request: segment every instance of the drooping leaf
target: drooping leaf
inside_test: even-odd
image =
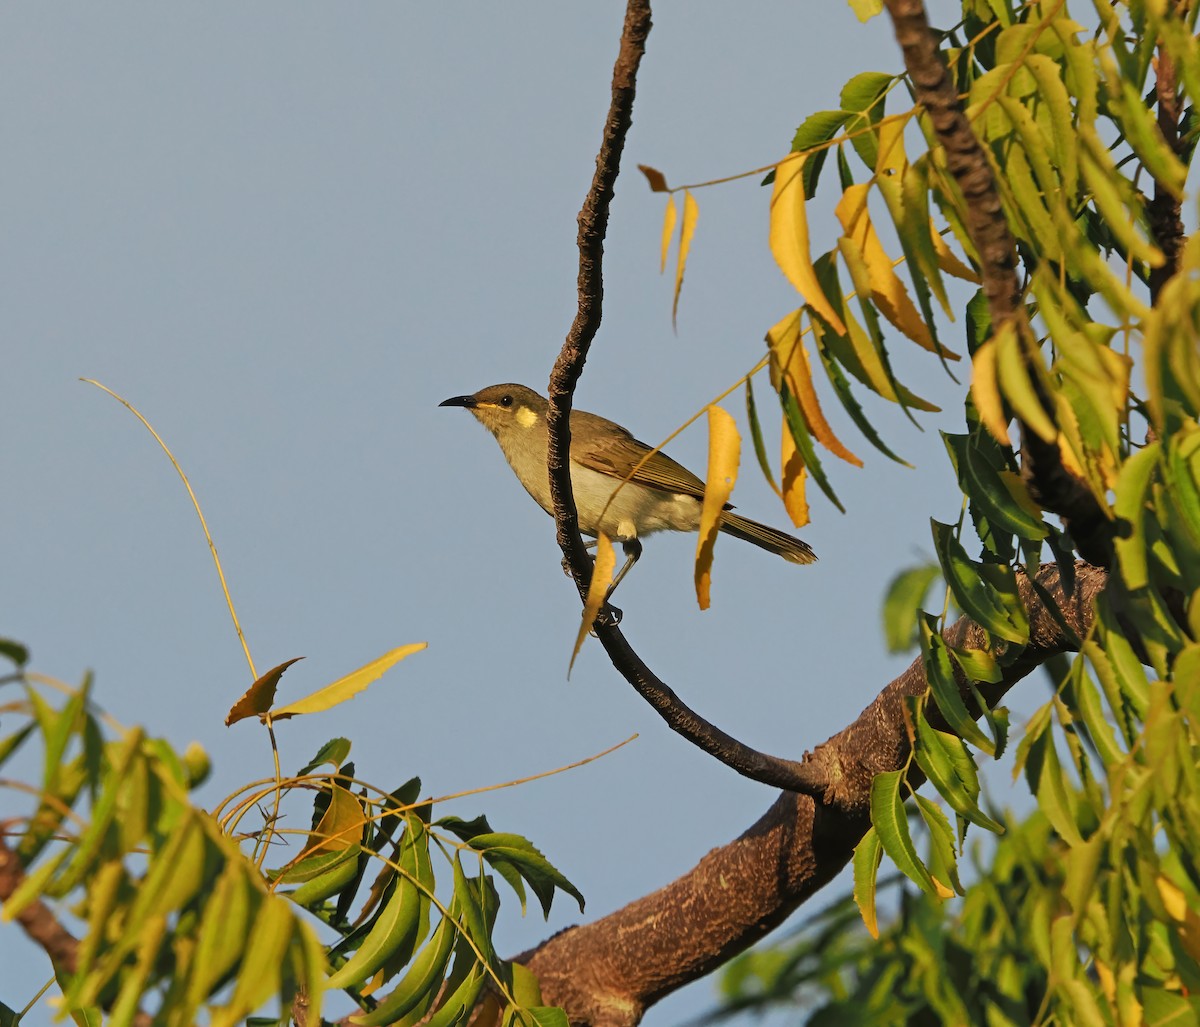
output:
[[[938,896],[938,889],[917,852],[912,840],[902,795],[904,771],[898,770],[879,774],[872,779],[870,804],[872,825],[884,850],[901,872],[929,895]]]
[[[664,220],[662,232],[660,266],[660,274],[665,271],[670,246],[677,220],[678,214],[676,204],[673,196],[668,196],[664,211]]]
[[[568,669],[568,678],[585,639],[595,623],[613,580],[616,558],[612,543],[602,531],[597,538],[596,554],[588,589]]]
[[[324,711],[352,698],[364,690],[393,666],[408,656],[427,648],[427,643],[421,642],[398,647],[338,680],[308,696],[273,711],[272,718],[278,720],[300,715]]]
[[[807,159],[804,154],[791,154],[777,165],[771,205],[769,238],[772,253],[780,268],[808,305],[818,312],[834,332],[844,335],[845,327],[822,290],[813,267],[805,205],[803,169]]]
[[[694,575],[698,604],[701,610],[709,609],[710,603],[711,573],[715,544],[722,516],[736,481],[740,459],[740,437],[733,418],[719,406],[713,405],[708,408],[709,445],[707,476],[699,526]]]
[[[888,651],[894,653],[905,652],[918,641],[918,613],[931,586],[940,576],[940,570],[937,564],[924,564],[898,572],[886,589],[883,607],[883,624]]]
[[[275,692],[281,677],[290,666],[304,658],[299,657],[285,661],[260,676],[230,710],[225,721],[226,726],[255,715],[262,715],[269,711],[274,702]]]
[[[686,265],[698,218],[698,206],[690,190],[685,190],[682,222],[680,228],[680,242],[678,254],[672,308],[672,327],[676,326],[679,301]]]

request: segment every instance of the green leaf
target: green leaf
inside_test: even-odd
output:
[[[354,843],[341,851],[325,852],[301,861],[286,872],[283,879],[284,883],[298,883],[302,885],[288,896],[299,905],[308,908],[318,907],[327,899],[336,894],[356,879],[361,847],[358,843]]]
[[[990,755],[995,753],[995,744],[979,726],[969,712],[963,700],[951,661],[950,650],[938,630],[938,619],[931,615],[922,613],[919,622],[923,664],[930,690],[939,712],[949,727],[962,738]]]
[[[993,636],[1022,645],[1028,641],[1028,622],[1021,609],[1011,569],[992,564],[980,564],[970,560],[954,533],[954,527],[931,519],[934,543],[946,580],[961,608]]]
[[[876,906],[876,888],[878,871],[883,850],[876,831],[873,826],[863,837],[855,848],[853,857],[854,899],[867,930],[874,939],[879,937]]]
[[[883,606],[883,624],[888,652],[895,653],[907,651],[918,641],[918,614],[931,585],[941,576],[938,564],[928,563],[901,571],[892,579],[886,591]]]
[[[410,872],[398,875],[395,887],[366,937],[353,956],[329,978],[328,987],[336,989],[360,985],[371,977],[398,951],[415,945],[422,896],[415,879],[415,849],[430,844],[424,826],[417,818],[410,818],[402,845],[400,865]],[[406,867],[406,853],[410,864]]]
[[[196,1009],[224,980],[229,973],[240,961],[249,937],[249,929],[257,914],[258,907],[264,896],[251,882],[245,866],[236,861],[230,861],[217,879],[203,908],[187,988],[187,1002]]]
[[[798,128],[793,139],[791,148],[792,152],[814,151],[806,162],[801,172],[806,199],[810,200],[814,197],[822,167],[829,152],[829,147],[816,149],[834,138],[851,115],[845,111],[820,111],[809,116]]]
[[[429,1008],[442,984],[458,933],[455,921],[459,908],[458,902],[452,902],[447,915],[443,916],[430,940],[416,957],[409,970],[395,987],[372,1012],[353,1015],[351,1021],[364,1027],[383,1027],[397,1022],[417,1010],[423,1012]]]
[[[747,376],[746,381],[746,401],[748,422],[750,427],[754,451],[764,477],[776,493],[780,492],[771,469],[763,437],[754,396],[751,377]]]
[[[919,794],[913,794],[917,808],[928,830],[930,839],[930,871],[941,896],[947,898],[956,893],[960,895],[965,893],[957,871],[957,861],[954,832],[945,814],[935,802]]]
[[[541,852],[522,836],[515,834],[494,833],[477,835],[470,840],[471,846],[482,854],[485,860],[512,884],[511,872],[515,872],[527,881],[540,901],[544,915],[548,918],[555,889],[560,889],[575,898],[579,905],[580,913],[584,911],[584,897],[544,856]],[[525,908],[523,889],[513,885],[521,899],[523,913]]]
[[[435,826],[443,827],[455,834],[461,840],[469,844],[476,835],[494,833],[485,815],[480,815],[468,821],[456,816],[450,815],[439,819],[435,822]]]
[[[30,735],[35,727],[34,722],[29,722],[15,732],[0,740],[0,766],[2,766]]]
[[[912,717],[916,730],[914,757],[931,784],[956,812],[967,820],[997,834],[1005,832],[1003,826],[985,814],[978,805],[980,788],[976,764],[965,744],[957,735],[936,730],[915,709]]]
[[[856,75],[848,81],[841,91],[840,100],[843,110],[857,115],[846,122],[847,133],[851,135],[854,149],[870,171],[874,173],[878,158],[878,137],[874,131],[862,131],[866,129],[873,129],[884,113],[884,97],[895,76],[876,72],[866,72]]]
[[[486,968],[481,964],[477,964],[468,975],[433,1014],[424,1022],[423,1027],[453,1027],[463,1020],[474,1007],[487,977]]]
[[[980,447],[994,441],[988,435],[986,440],[978,433],[959,435],[943,432],[942,437],[952,457],[962,489],[978,510],[994,527],[1027,540],[1039,541],[1047,537],[1049,533],[1022,480],[1012,472],[995,469]]]
[[[1125,754],[1118,743],[1109,719],[1103,708],[1098,689],[1086,671],[1086,666],[1083,658],[1077,658],[1072,664],[1068,682],[1073,700],[1072,709],[1081,719],[1103,765],[1107,768],[1116,766],[1123,761]]]
[[[866,416],[861,406],[853,394],[848,380],[826,345],[824,334],[817,334],[817,352],[831,384],[840,403],[860,432],[866,437],[873,447],[892,461],[911,468],[912,464],[900,457],[887,446]]]
[[[877,774],[872,781],[870,805],[872,823],[883,849],[903,874],[919,886],[927,895],[938,896],[938,889],[917,853],[911,837],[901,792],[904,776],[903,769]]]
[[[1148,547],[1144,524],[1144,517],[1151,478],[1158,463],[1160,447],[1158,442],[1152,442],[1126,460],[1121,470],[1116,489],[1115,514],[1128,528],[1126,534],[1115,539],[1115,548],[1122,576],[1128,588],[1135,590],[1148,586],[1149,580],[1147,557]]]
[[[1035,793],[1040,808],[1060,836],[1072,846],[1082,844],[1083,840],[1078,828],[1077,813],[1077,801],[1073,793],[1073,787],[1067,778],[1058,758],[1048,715],[1043,720],[1035,719],[1030,722],[1025,765],[1026,776],[1031,790]]]
[[[780,390],[780,398],[786,421],[798,451],[813,479],[833,505],[844,514],[845,510],[832,488],[825,472],[818,458],[802,413],[794,396],[785,387]]]
[[[29,649],[20,643],[6,638],[0,638],[0,655],[6,658],[20,667],[24,667],[30,657]]]
[[[297,776],[306,776],[325,764],[329,764],[336,770],[342,766],[350,752],[351,748],[351,741],[343,737],[335,737],[324,744],[307,764],[298,772]]]

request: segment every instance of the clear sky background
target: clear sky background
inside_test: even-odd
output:
[[[280,693],[294,699],[405,642],[430,645],[337,711],[280,726],[284,767],[294,771],[331,735],[351,736],[359,775],[389,787],[420,773],[430,794],[445,794],[534,774],[583,758],[638,732],[638,740],[598,763],[538,783],[455,802],[443,810],[526,834],[583,890],[593,919],[665,883],[752,823],[774,798],[675,737],[616,674],[593,641],[565,679],[580,608],[554,545],[553,525],[511,477],[494,442],[464,411],[437,409],[441,399],[505,380],[542,389],[575,309],[575,217],[593,171],[623,12],[621,3],[291,3],[6,4],[0,10],[1,345],[0,476],[5,484],[0,632],[32,647],[35,669],[73,682],[93,668],[96,699],[124,723],[141,723],[179,746],[198,739],[216,762],[205,803],[272,771],[267,739],[255,723],[222,724],[249,679],[198,524],[179,481],[147,432],[114,400],[76,379],[94,376],[135,403],[169,442],[201,498],[259,671],[300,654]],[[806,113],[831,106],[852,73],[900,66],[885,20],[860,27],[845,5],[672,3],[658,5],[608,233],[604,319],[576,399],[655,443],[743,373],[763,354],[763,332],[798,302],[767,251],[767,199],[757,177],[698,192],[700,222],[674,333],[670,278],[657,274],[663,198],[650,193],[634,164],[653,164],[677,184],[731,175],[779,160]],[[948,408],[919,432],[879,401],[867,409],[917,470],[890,465],[825,404],[865,471],[828,461],[848,514],[813,494],[813,523],[801,532],[821,562],[798,568],[727,537],[717,547],[711,611],[695,609],[691,537],[655,537],[620,595],[628,637],[654,670],[706,717],[757,748],[795,758],[847,723],[908,660],[886,656],[878,627],[880,599],[892,574],[930,553],[928,516],[953,522],[961,507],[936,429],[961,423],[960,392],[933,360],[897,339],[903,377]],[[6,927],[0,998],[19,1008],[49,971]],[[582,918],[560,897],[550,921],[501,910],[500,950],[513,953]],[[786,527],[787,517],[757,471],[747,443],[735,500],[744,514]],[[712,1003],[712,982],[701,982],[650,1011],[647,1025],[676,1024]],[[677,460],[704,471],[703,424],[668,447]],[[830,195],[814,219],[822,248],[834,237]],[[0,818],[27,809],[23,796],[0,791]],[[746,426],[740,392],[725,404]]]

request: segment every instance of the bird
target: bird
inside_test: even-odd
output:
[[[636,439],[628,430],[610,420],[582,410],[571,411],[570,474],[581,534],[595,538],[602,534],[622,544],[626,562],[608,590],[607,599],[642,554],[641,539],[658,531],[697,531],[705,488],[703,481],[672,458]],[[472,394],[449,397],[438,406],[465,408],[495,437],[509,465],[531,497],[553,517],[548,470],[548,399],[520,383],[490,385]],[[720,531],[753,544],[794,564],[810,564],[817,559],[809,545],[789,534],[732,512],[727,503],[719,525]]]

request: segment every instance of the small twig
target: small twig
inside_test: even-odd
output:
[[[621,42],[614,68],[611,101],[592,183],[578,218],[578,311],[550,376],[548,426],[549,442],[548,466],[558,540],[582,599],[586,598],[593,563],[581,540],[569,469],[570,432],[569,417],[575,388],[601,320],[603,293],[602,262],[608,215],[625,140],[631,123],[637,72],[651,25],[650,0],[628,0]],[[764,754],[742,743],[695,713],[642,661],[615,624],[599,621],[594,629],[616,668],[676,733],[746,777],[772,786],[806,792],[820,786],[811,780],[811,771],[800,763]]]

